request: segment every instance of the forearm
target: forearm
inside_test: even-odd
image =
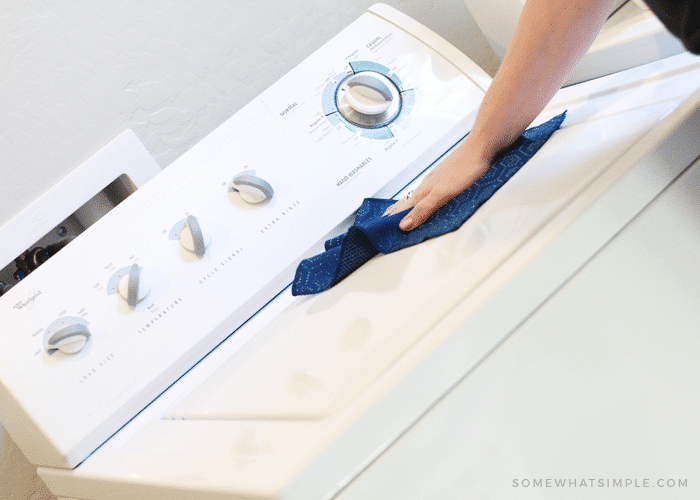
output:
[[[398,201],[387,210],[386,216],[414,207],[400,222],[400,229],[410,231],[424,222],[432,213],[473,184],[491,165],[497,155],[515,141],[547,104],[566,79],[590,45],[610,12],[614,0],[527,0],[506,56],[481,105],[471,132],[459,146],[428,174],[410,198]]]
[[[501,66],[482,102],[475,124],[470,134],[471,154],[478,154],[480,162],[491,163],[498,153],[515,141],[547,104],[573,70],[580,59],[588,49],[611,10],[614,0],[528,0],[525,5],[515,33]]]

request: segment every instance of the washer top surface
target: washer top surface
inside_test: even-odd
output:
[[[568,120],[543,149],[458,231],[394,254],[379,256],[331,290],[317,296],[293,299],[286,293],[222,345],[70,475],[43,474],[66,492],[83,484],[110,484],[115,494],[128,495],[136,491],[157,492],[157,485],[168,485],[201,497],[254,494],[266,498],[326,498],[338,492],[420,417],[466,373],[488,355],[535,307],[540,296],[546,297],[566,279],[565,268],[578,269],[617,230],[607,222],[626,224],[641,208],[652,191],[662,189],[687,165],[683,157],[697,158],[697,142],[673,148],[665,142],[685,133],[682,124],[697,106],[700,58],[685,54],[561,90],[538,121],[543,121],[568,108]],[[548,260],[548,256],[574,237],[565,258]],[[531,262],[547,269],[526,281]],[[508,307],[494,310],[502,295],[511,297]],[[659,168],[650,177],[644,162]]]

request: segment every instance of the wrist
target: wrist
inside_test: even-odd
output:
[[[485,139],[483,135],[476,134],[472,131],[465,139],[459,148],[458,154],[454,155],[459,157],[458,161],[464,165],[469,165],[473,170],[484,171],[490,167],[498,154],[504,147],[499,148],[496,144],[494,140]]]

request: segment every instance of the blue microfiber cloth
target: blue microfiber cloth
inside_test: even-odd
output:
[[[404,232],[399,229],[399,223],[409,210],[382,218],[386,209],[397,200],[366,198],[357,212],[355,222],[346,233],[325,243],[325,252],[302,261],[297,268],[292,288],[293,296],[318,293],[334,286],[378,253],[390,253],[458,229],[466,220],[528,161],[560,126],[565,118],[565,112],[542,125],[526,130],[518,140],[470,187],[438,210],[422,225],[410,232]]]

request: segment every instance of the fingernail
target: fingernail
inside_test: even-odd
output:
[[[409,217],[400,222],[399,226],[401,230],[406,231],[410,230],[411,227],[413,223],[413,218]]]

